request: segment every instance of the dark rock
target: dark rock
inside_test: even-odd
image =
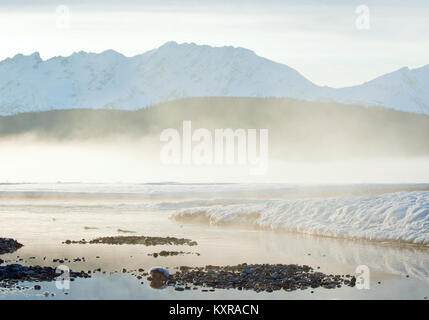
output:
[[[16,241],[16,240],[8,238],[0,238],[0,254],[3,254],[12,253],[21,248],[23,245]]]
[[[8,287],[17,286],[18,282],[31,281],[29,282],[48,281],[55,281],[59,275],[56,273],[56,269],[51,267],[31,266],[24,266],[17,264],[10,264],[12,265],[0,266],[0,288],[4,287]],[[84,272],[78,273],[71,271],[70,270],[69,275],[74,278],[79,277],[85,278],[91,276]],[[36,285],[34,288],[37,290],[40,290],[40,286]]]

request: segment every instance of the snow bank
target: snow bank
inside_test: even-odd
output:
[[[417,191],[415,192],[402,192],[378,195],[362,196],[353,196],[334,198],[317,198],[293,200],[268,200],[258,203],[251,203],[209,206],[183,209],[173,214],[172,218],[179,221],[200,222],[218,225],[242,225],[260,228],[277,229],[301,233],[335,237],[395,241],[429,245],[429,191]]]

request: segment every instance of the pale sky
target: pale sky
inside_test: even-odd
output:
[[[187,0],[178,1],[96,0],[92,1],[74,0],[57,1],[41,0],[0,0],[0,61],[19,53],[28,54],[38,51],[44,60],[58,55],[67,56],[76,51],[101,52],[108,49],[113,49],[127,56],[136,55],[157,47],[168,41],[187,42],[217,46],[231,45],[251,49],[259,55],[294,68],[316,84],[338,87],[359,84],[380,75],[406,66],[414,68],[429,64],[429,1],[368,0],[364,1],[333,0],[269,1],[243,0],[228,1],[224,0],[205,1]],[[360,5],[365,5],[369,8],[370,30],[359,30],[355,25],[358,15],[355,9]],[[66,5],[66,11],[56,8]]]

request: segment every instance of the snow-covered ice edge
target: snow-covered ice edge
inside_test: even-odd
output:
[[[291,200],[268,200],[258,203],[248,203],[225,205],[205,206],[182,209],[173,214],[172,218],[179,221],[198,222],[216,225],[238,225],[265,229],[282,230],[307,234],[340,238],[359,239],[378,241],[391,241],[417,244],[425,246],[429,246],[429,191],[416,191],[414,192],[401,192],[378,195],[353,196],[330,198],[318,198]]]

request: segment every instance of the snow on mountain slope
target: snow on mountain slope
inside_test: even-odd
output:
[[[336,101],[346,103],[354,103],[373,106],[385,106],[400,110],[419,113],[425,113],[429,114],[429,65],[416,69],[410,69],[406,67],[400,69],[396,71],[379,77],[371,81],[365,83],[359,86],[348,87],[335,90],[331,98]]]
[[[407,111],[429,113],[429,98],[425,87],[428,83],[429,72],[428,67],[414,70],[403,69],[356,87],[337,89],[317,86],[289,67],[258,56],[253,52],[243,48],[202,46],[194,44],[178,44],[174,42],[168,42],[161,47],[133,57],[128,58],[112,50],[105,51],[99,54],[82,52],[75,53],[68,57],[57,57],[43,61],[37,52],[29,56],[19,55],[0,62],[0,116],[30,111],[42,111],[54,109],[87,108],[122,109],[138,109],[152,104],[184,97],[203,96],[280,97],[288,97],[312,101],[329,99],[346,103],[359,103],[365,105],[379,105]]]
[[[183,97],[198,96],[244,96],[255,97],[268,96],[307,97],[317,87],[293,69],[259,57],[251,51],[243,48],[198,46],[194,44],[185,44],[179,45],[173,42],[169,42],[157,49],[129,58],[111,50],[99,54],[80,52],[67,57],[56,57],[42,62],[38,53],[28,56],[18,55],[11,59],[6,59],[0,63],[0,114],[4,115],[28,111],[39,111],[55,109],[84,108],[100,108],[137,109],[151,104]]]

